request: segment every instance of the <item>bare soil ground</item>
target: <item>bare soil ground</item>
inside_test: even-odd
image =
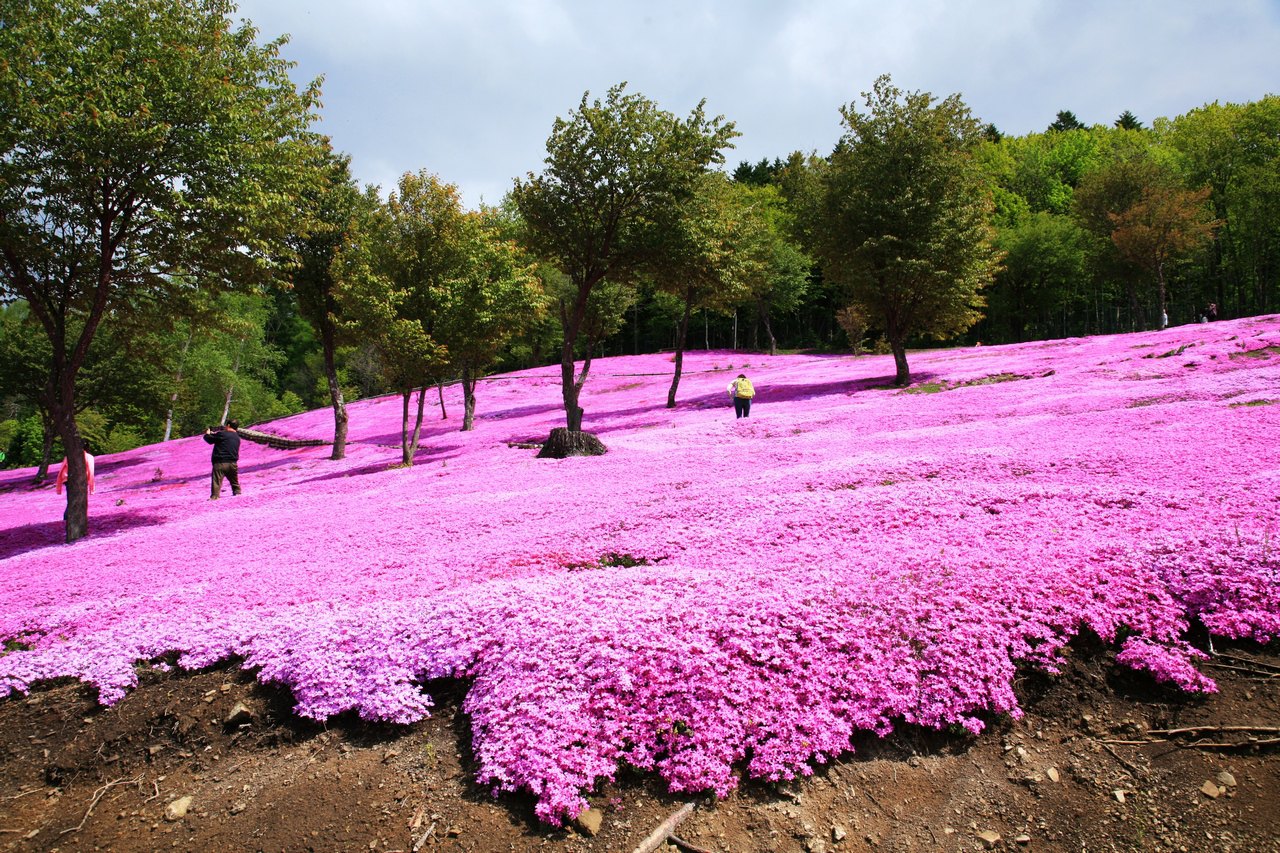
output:
[[[439,704],[435,717],[409,727],[375,726],[342,717],[323,727],[293,717],[289,693],[261,685],[235,667],[148,677],[113,709],[98,708],[92,691],[77,684],[56,684],[0,702],[0,851],[568,851],[630,851],[688,800],[698,805],[674,832],[692,848],[713,851],[1119,850],[1280,851],[1280,645],[1221,647],[1207,670],[1219,681],[1221,693],[1202,698],[1184,696],[1114,667],[1105,650],[1077,641],[1063,676],[1026,675],[1017,686],[1027,714],[1022,720],[995,719],[979,738],[909,728],[884,740],[868,735],[853,752],[801,782],[778,785],[747,781],[727,800],[670,795],[653,776],[624,777],[591,796],[603,819],[594,834],[584,825],[555,829],[537,823],[529,796],[494,796],[475,784],[467,719],[458,709],[465,684],[430,684]],[[1159,730],[1195,728],[1201,731],[1163,734]]]

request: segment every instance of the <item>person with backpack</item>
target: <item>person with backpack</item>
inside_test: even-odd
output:
[[[734,403],[736,418],[750,417],[751,402],[755,394],[754,387],[744,374],[739,374],[737,378],[728,385],[728,392]]]
[[[213,446],[212,457],[211,500],[219,499],[224,476],[231,486],[233,496],[242,494],[238,476],[238,461],[241,438],[238,433],[238,422],[230,419],[223,428],[205,429],[204,440]]]

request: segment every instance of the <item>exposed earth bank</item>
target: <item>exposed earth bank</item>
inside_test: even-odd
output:
[[[322,727],[294,717],[288,692],[260,685],[236,667],[144,677],[142,685],[109,710],[97,706],[92,690],[68,682],[0,702],[0,850],[417,851],[631,851],[686,801],[697,806],[673,833],[693,849],[712,851],[1113,850],[1280,851],[1280,647],[1220,646],[1204,670],[1216,678],[1221,692],[1200,699],[1157,687],[1144,677],[1113,666],[1108,652],[1079,640],[1071,649],[1069,671],[1056,678],[1031,673],[1017,683],[1024,719],[995,718],[980,737],[906,729],[883,741],[870,734],[852,752],[802,782],[780,785],[747,781],[726,800],[669,794],[653,776],[624,776],[592,795],[593,810],[576,825],[557,830],[537,823],[531,797],[497,797],[474,784],[467,718],[458,710],[465,684],[432,684],[440,704],[434,717],[409,727],[373,726],[343,716]]]

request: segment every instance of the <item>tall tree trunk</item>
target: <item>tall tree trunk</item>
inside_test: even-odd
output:
[[[427,387],[425,385],[418,389],[418,396],[416,413],[416,417],[411,444],[409,464],[412,464],[413,455],[415,455],[419,445],[421,425],[422,425]]]
[[[1158,290],[1159,308],[1162,318],[1167,315],[1166,281],[1163,272],[1163,261],[1158,258],[1156,260],[1155,267],[1157,278]]]
[[[472,431],[474,426],[476,376],[469,365],[463,364],[461,371],[461,383],[463,392],[464,410],[464,418],[462,431]]]
[[[907,360],[904,342],[900,340],[891,340],[890,345],[894,358],[896,371],[895,380],[895,385],[902,387],[907,386],[910,382],[910,373]]]
[[[406,389],[401,392],[402,400],[402,464],[407,466],[412,464],[413,455],[410,448],[409,429],[409,409],[413,389]]]
[[[772,356],[776,355],[777,349],[777,342],[772,329],[770,313],[767,301],[763,299],[757,299],[760,320],[763,325],[769,344],[769,354]]]
[[[173,415],[182,379],[185,361],[194,333],[190,331],[184,343],[179,364],[176,373],[174,383],[174,389],[170,397],[169,407],[166,416],[165,430],[163,441],[170,440],[173,422]]]
[[[342,390],[336,370],[336,343],[332,328],[325,328],[322,332],[322,344],[325,374],[334,415],[334,439],[330,460],[340,460],[344,458],[347,438],[349,419]]]
[[[676,396],[682,372],[683,356],[692,305],[692,289],[687,289],[683,315],[677,329],[673,378],[668,395],[667,408],[676,408]]]
[[[446,420],[448,417],[443,395],[444,382],[440,380],[437,384],[439,403],[442,415],[442,420]]]
[[[579,285],[578,294],[571,309],[562,300],[560,308],[563,338],[561,366],[562,394],[566,416],[566,428],[572,432],[580,431],[584,412],[579,405],[580,392],[590,364],[592,342],[588,341],[585,364],[581,376],[575,376],[575,344],[585,316],[589,294],[595,280]]]
[[[66,372],[62,372],[56,407],[50,412],[65,450],[68,467],[66,490],[67,499],[64,513],[65,541],[71,543],[87,535],[88,529],[87,513],[88,509],[87,468],[84,456],[84,445],[75,421],[74,384]]]
[[[220,423],[225,424],[228,418],[230,404],[232,400],[235,381],[238,376],[238,372],[246,339],[242,339],[235,358],[233,362],[232,375],[232,380],[226,391],[224,403],[224,408]]]
[[[41,406],[40,411],[42,426],[42,450],[39,465],[35,477],[36,483],[41,483],[48,478],[48,473],[52,458],[52,451],[57,432],[56,424],[46,407]]]
[[[402,465],[411,466],[418,447],[421,427],[423,418],[427,385],[419,387],[416,410],[416,419],[411,433],[409,427],[409,405],[414,389],[410,388],[402,392]]]

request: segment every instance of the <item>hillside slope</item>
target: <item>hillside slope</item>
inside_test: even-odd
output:
[[[1280,503],[1280,317],[1265,317],[1143,334],[913,354],[915,388],[889,389],[890,358],[689,353],[677,409],[663,407],[671,363],[661,355],[597,360],[584,395],[585,425],[610,447],[604,458],[539,461],[530,447],[560,422],[557,368],[495,377],[481,385],[476,431],[460,434],[460,403],[447,395],[448,421],[430,407],[422,449],[412,469],[396,468],[400,410],[395,398],[354,403],[349,458],[331,463],[322,447],[283,452],[246,444],[240,465],[244,496],[207,501],[207,447],[196,437],[99,459],[89,539],[60,546],[61,498],[26,485],[30,471],[0,475],[0,634],[11,651],[0,658],[0,691],[25,692],[43,680],[69,676],[97,686],[102,702],[115,703],[138,681],[137,661],[199,669],[227,658],[294,693],[298,713],[321,720],[352,709],[367,719],[408,723],[430,713],[430,680],[463,678],[478,780],[499,790],[531,790],[543,820],[562,821],[588,805],[582,794],[621,766],[657,771],[672,789],[730,793],[741,774],[785,780],[849,749],[860,733],[907,724],[980,730],[997,715],[1022,713],[1012,685],[1020,668],[1058,669],[1063,647],[1083,629],[1117,650],[1120,662],[1192,691],[1212,691],[1187,631],[1202,624],[1217,636],[1267,641],[1280,633],[1276,540]],[[325,437],[332,426],[323,410],[275,422],[265,429],[292,437]],[[742,370],[760,391],[749,420],[735,421],[724,388]]]

